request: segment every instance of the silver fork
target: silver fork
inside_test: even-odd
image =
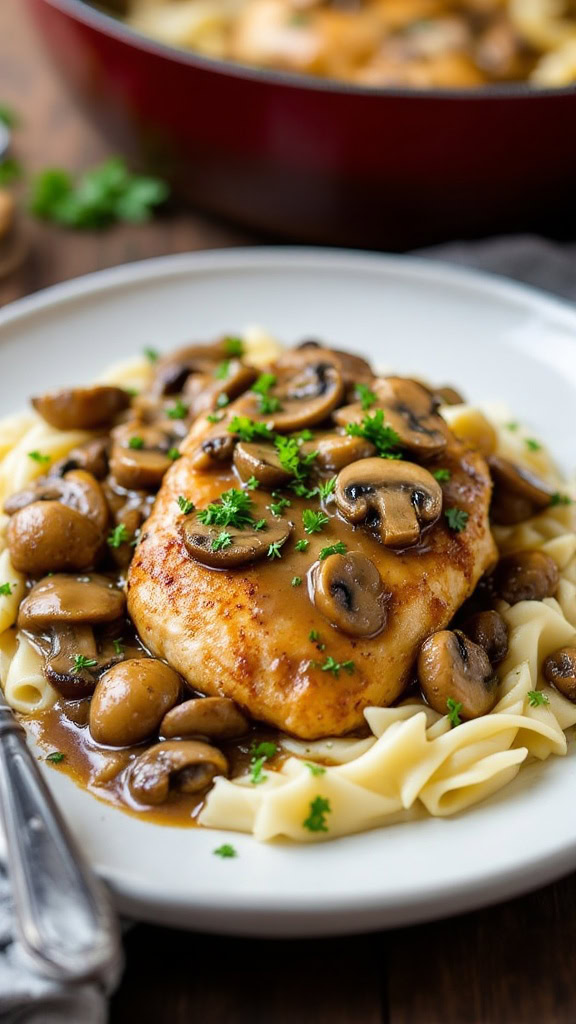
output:
[[[37,971],[49,977],[63,981],[78,981],[95,978],[105,980],[120,966],[122,956],[117,922],[104,887],[96,878],[70,833],[41,775],[36,762],[27,745],[24,731],[5,702],[0,689],[0,812],[6,838],[8,870],[12,886],[18,937]]]

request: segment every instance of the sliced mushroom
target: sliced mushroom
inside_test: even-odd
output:
[[[373,415],[376,408],[382,408],[385,412],[385,422],[398,434],[399,446],[423,459],[429,459],[443,451],[450,436],[449,429],[441,417],[437,414],[434,399],[428,390],[411,379],[394,377],[377,379],[374,383],[374,389],[378,399],[377,405],[367,413],[359,403],[341,408],[332,417],[337,424],[344,426],[351,422],[360,423],[366,415]]]
[[[229,463],[232,459],[237,441],[237,437],[228,431],[228,425],[231,420],[227,417],[223,417],[221,421],[212,427],[208,433],[195,449],[190,453],[190,466],[195,470],[201,470],[220,467],[224,464]]]
[[[346,394],[353,398],[355,385],[359,383],[370,385],[374,378],[374,374],[371,366],[363,357],[338,349],[327,347],[315,340],[306,340],[295,349],[288,350],[281,355],[277,361],[276,366],[294,369],[302,365],[302,358],[323,358],[337,366],[343,378]]]
[[[491,517],[495,523],[503,525],[512,525],[531,517],[539,511],[549,506],[554,492],[549,486],[530,471],[500,456],[493,455],[488,459],[494,486],[494,490],[491,508]]]
[[[302,454],[305,455],[312,451],[316,451],[317,455],[314,464],[317,468],[327,471],[338,471],[353,462],[376,455],[376,447],[364,438],[335,433],[320,435],[310,442],[305,442],[302,446]]]
[[[568,699],[576,702],[576,647],[565,647],[558,650],[546,658],[543,667],[543,674],[547,681],[552,684]]]
[[[495,588],[498,595],[512,605],[525,600],[533,600],[540,601],[555,594],[560,577],[557,565],[551,556],[537,548],[513,553],[502,558],[494,575]]]
[[[494,610],[486,610],[478,612],[467,619],[463,626],[463,631],[471,641],[483,648],[492,664],[498,664],[504,659],[508,651],[508,628],[503,618]]]
[[[276,450],[271,444],[261,443],[251,443],[239,442],[234,451],[233,461],[240,477],[244,482],[254,476],[262,486],[268,489],[272,489],[284,485],[292,479],[292,474],[283,467]]]
[[[461,632],[445,630],[437,633],[428,638],[421,647],[417,664],[418,677],[423,694],[431,707],[444,716],[450,708],[447,703],[450,698],[461,705],[460,715],[465,719],[473,719],[488,713],[496,705],[498,681],[484,649],[470,640]]]
[[[164,662],[150,658],[138,658],[124,661],[112,667],[101,676],[95,690],[90,709],[90,730],[94,740],[100,744],[117,747],[128,746],[141,742],[156,732],[164,716],[178,701],[182,685],[180,676]]]
[[[108,436],[93,439],[70,451],[66,457],[51,467],[50,476],[62,476],[71,470],[84,470],[92,475],[99,481],[104,479],[108,472],[108,454],[110,446],[110,441]]]
[[[28,506],[36,502],[59,502],[91,520],[100,531],[104,532],[108,524],[109,514],[104,493],[99,483],[91,473],[79,469],[67,472],[61,477],[41,477],[25,489],[10,496],[4,504],[4,510],[9,516]]]
[[[177,737],[203,736],[214,739],[229,739],[243,735],[249,729],[249,722],[233,700],[221,697],[207,697],[188,700],[176,706],[165,715],[160,726],[160,736],[169,739]]]
[[[265,416],[265,421],[276,431],[295,431],[312,426],[326,419],[343,398],[344,386],[342,375],[335,360],[329,360],[321,351],[320,355],[301,352],[299,361],[294,366],[285,368],[276,363],[274,369],[275,383],[270,389],[269,396],[280,403],[278,409]],[[258,395],[245,396],[246,415],[257,420],[264,419]]]
[[[353,463],[342,470],[338,476],[334,493],[338,509],[345,519],[354,524],[364,522],[369,526],[377,526],[383,544],[390,547],[407,547],[419,541],[421,530],[432,525],[440,518],[443,498],[441,486],[425,468],[408,462],[370,458]]]
[[[104,538],[101,530],[89,518],[57,501],[36,501],[12,515],[8,526],[7,537],[11,560],[15,570],[35,576],[41,576],[48,572],[69,571],[89,569],[97,562],[103,548]]]
[[[181,535],[187,551],[197,561],[214,568],[232,568],[262,559],[268,554],[271,545],[284,545],[293,530],[293,524],[286,519],[276,518],[266,521],[265,529],[257,530],[249,525],[241,531],[233,527],[206,526],[193,517],[187,517],[181,527]],[[222,543],[222,534],[227,534],[230,539]]]
[[[174,447],[175,439],[158,426],[144,424],[137,421],[132,421],[117,428],[113,433],[114,442],[110,460],[110,472],[119,485],[129,490],[142,490],[157,489],[160,485],[164,475],[173,462],[167,453]]]
[[[156,365],[153,384],[151,390],[153,395],[160,396],[176,395],[182,393],[190,376],[197,373],[204,374],[210,373],[214,368],[217,362],[226,358],[226,347],[223,341],[209,344],[196,344],[183,347],[161,358]]]
[[[387,615],[386,601],[387,597],[383,583],[377,568],[371,560],[358,552],[351,552],[344,555],[335,554],[318,563],[313,573],[313,598],[316,606],[332,625],[352,636],[373,636],[382,631],[386,623]]]
[[[246,365],[236,358],[219,364],[208,373],[190,375],[187,381],[184,390],[185,401],[189,408],[189,413],[192,419],[202,414],[218,408],[218,403],[224,395],[224,400],[232,401],[244,392],[248,390],[257,377],[257,373],[254,368]]]
[[[103,385],[85,388],[62,389],[32,399],[32,404],[45,421],[58,430],[95,429],[110,424],[118,414],[129,407],[131,398],[127,392],[118,387]]]
[[[166,741],[155,745],[137,758],[129,775],[128,785],[132,797],[141,804],[156,806],[166,801],[171,789],[176,789],[184,793],[198,793],[206,789],[217,775],[226,775],[228,771],[228,763],[221,751],[203,742],[194,740],[182,740],[178,741]]]
[[[455,405],[465,404],[465,399],[458,390],[449,385],[442,385],[431,389],[433,399],[437,406],[444,405],[450,406]]]

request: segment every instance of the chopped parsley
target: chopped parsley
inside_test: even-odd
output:
[[[141,450],[144,446],[144,440],[141,436],[135,435],[129,438],[128,445],[130,449]]]
[[[312,534],[321,532],[325,525],[329,524],[330,518],[326,514],[321,511],[315,511],[311,509],[304,509],[302,512],[302,520],[305,532],[308,534]]]
[[[250,780],[253,785],[257,785],[266,781],[268,777],[267,775],[263,774],[263,767],[267,759],[265,755],[261,757],[253,760],[250,769]]]
[[[333,493],[335,489],[337,480],[336,475],[329,480],[322,484],[318,485],[317,492],[319,496],[322,500],[327,500]]]
[[[185,496],[181,495],[177,498],[177,503],[182,514],[187,515],[195,510],[195,506],[194,502],[188,499]]]
[[[260,481],[253,475],[244,483],[244,487],[249,490],[253,490],[257,489],[260,485]]]
[[[130,534],[124,523],[119,523],[109,534],[107,540],[108,545],[112,548],[117,549],[124,543],[128,542],[130,539]]]
[[[339,541],[334,544],[322,548],[319,554],[319,559],[324,560],[328,557],[334,554],[344,554],[348,551],[345,542]]]
[[[296,542],[295,546],[295,550],[299,552],[304,552],[309,548],[310,541],[305,539],[301,539]]]
[[[556,492],[551,496],[550,507],[563,506],[567,506],[573,504],[573,499],[568,495],[560,492]]]
[[[268,558],[272,559],[276,558],[280,559],[282,556],[281,549],[285,542],[285,540],[281,540],[283,541],[278,541],[271,544],[269,546],[267,554]]]
[[[277,397],[270,395],[263,395],[259,397],[259,412],[265,415],[269,415],[281,410],[282,406],[279,399]]]
[[[319,777],[325,774],[326,770],[324,766],[314,763],[310,762],[304,762],[306,767],[309,769],[311,774],[315,777]]]
[[[309,633],[308,639],[315,644],[319,651],[323,651],[327,645],[321,641],[321,637],[318,631],[313,628]]]
[[[284,469],[297,479],[295,480],[303,483],[309,472],[312,464],[317,457],[317,451],[310,452],[306,455],[302,456],[299,442],[292,437],[277,436],[274,442],[280,463]]]
[[[450,507],[445,510],[444,514],[447,520],[449,528],[456,533],[462,532],[466,527],[469,517],[469,513],[465,510],[454,507]]]
[[[208,423],[215,424],[219,422],[223,419],[223,414],[213,413],[206,416]]]
[[[247,526],[252,525],[254,521],[251,513],[253,505],[252,498],[244,491],[233,488],[222,493],[218,502],[209,504],[206,508],[198,511],[198,519],[203,525],[232,526],[237,529],[243,529]]]
[[[355,392],[357,397],[361,402],[361,407],[364,412],[368,410],[377,402],[377,395],[366,385],[358,382],[355,386]]]
[[[244,350],[244,344],[241,338],[234,336],[228,336],[223,339],[224,349],[227,356],[234,357],[242,357]]]
[[[232,545],[232,537],[230,533],[226,531],[222,531],[217,538],[213,539],[211,545],[211,550],[215,552],[226,549]]]
[[[304,429],[302,430],[291,434],[290,436],[294,439],[301,442],[306,441],[310,441],[314,439],[314,433],[308,429]]]
[[[403,457],[397,450],[400,445],[400,437],[394,429],[384,424],[384,413],[383,409],[378,409],[372,414],[367,414],[360,423],[347,423],[345,432],[350,436],[361,437],[371,442],[375,446],[380,457],[391,459],[399,459]]]
[[[326,824],[326,815],[331,812],[331,808],[329,800],[318,795],[309,805],[309,815],[303,822],[303,827],[307,829],[311,832],[328,832],[328,828]]]
[[[0,585],[0,596],[9,596],[12,594],[12,590],[17,586],[9,582],[6,582]]]
[[[353,674],[355,670],[355,664],[351,659],[343,662],[338,662],[331,656],[327,656],[325,662],[320,667],[323,672],[329,672],[333,674],[335,678],[338,678],[340,671],[344,670],[349,674]]]
[[[302,577],[300,576],[294,576],[291,581],[291,586],[296,587],[300,586],[302,583]]]
[[[59,751],[54,751],[47,755],[45,760],[50,763],[54,764],[58,764],[62,762],[65,758],[65,754]]]
[[[230,360],[225,360],[217,365],[214,371],[214,378],[221,380],[225,380],[229,376],[230,368]]]
[[[298,481],[294,481],[287,485],[295,495],[309,500],[317,496],[319,492],[319,487],[310,488],[304,483]]]
[[[240,440],[244,442],[250,442],[256,440],[261,440],[273,442],[275,436],[273,431],[265,424],[251,419],[245,416],[234,416],[228,426],[228,431],[237,435]]]
[[[541,443],[536,440],[532,438],[527,438],[523,441],[525,445],[528,450],[536,452],[542,449]]]
[[[258,744],[253,744],[251,751],[252,756],[250,772],[252,784],[257,785],[267,780],[267,776],[263,772],[263,767],[266,761],[277,753],[278,747],[274,742],[264,741]]]
[[[169,418],[173,420],[178,420],[185,419],[188,413],[188,407],[179,397],[171,407],[167,408],[166,413]]]
[[[72,669],[72,673],[78,673],[84,670],[96,667],[98,663],[96,658],[89,658],[80,654],[78,654],[73,656],[74,663]]]
[[[274,742],[268,741],[263,741],[257,744],[253,744],[250,751],[250,752],[254,760],[259,757],[272,758],[277,753],[279,748]]]
[[[218,856],[224,859],[228,859],[237,857],[237,852],[235,848],[230,844],[224,844],[219,847],[213,850],[213,854]]]
[[[281,401],[276,397],[270,394],[270,390],[275,386],[277,379],[275,375],[270,373],[262,373],[251,387],[252,392],[258,396],[259,404],[259,412],[266,415],[276,412],[282,409]]]
[[[151,347],[146,347],[143,349],[143,353],[150,363],[154,363],[158,361],[159,357],[159,351]]]
[[[45,464],[49,463],[51,459],[51,455],[44,454],[36,450],[35,450],[28,453],[28,457],[34,461],[40,464]]]
[[[536,690],[528,691],[527,696],[531,707],[536,707],[545,705],[549,704],[549,697],[542,691]]]
[[[230,398],[225,392],[221,392],[218,396],[216,400],[216,406],[218,409],[222,409],[226,407],[230,402]]]
[[[275,493],[272,496],[276,498],[275,502],[270,504],[268,507],[274,516],[280,516],[284,509],[291,506],[291,501],[285,497],[276,497]]]
[[[440,483],[444,482],[448,482],[451,478],[452,474],[450,469],[445,468],[441,468],[433,472],[434,478]]]
[[[450,722],[452,728],[453,728],[462,724],[462,720],[460,717],[460,713],[462,709],[462,703],[455,701],[453,698],[449,697],[446,702],[448,711],[447,716]]]
[[[266,520],[264,519],[260,519],[253,524],[253,529],[256,531],[260,531],[266,529]]]
[[[113,639],[113,643],[115,654],[121,656],[124,652],[125,648],[122,639]]]
[[[181,456],[179,449],[175,447],[171,447],[167,453],[167,457],[172,461],[178,460]]]

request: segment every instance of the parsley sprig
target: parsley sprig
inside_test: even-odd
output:
[[[234,416],[228,426],[228,432],[236,434],[241,441],[246,442],[251,442],[255,440],[260,440],[273,442],[275,437],[274,431],[265,424],[253,420],[249,417],[245,416]]]
[[[310,509],[304,509],[302,512],[302,522],[306,533],[310,535],[321,532],[326,525],[330,522],[330,517],[321,511],[317,511]]]
[[[344,554],[348,551],[345,542],[339,541],[334,544],[322,548],[319,553],[319,559],[324,560],[334,554]]]
[[[355,386],[355,392],[357,397],[360,401],[362,410],[365,411],[369,410],[377,401],[377,395],[366,385],[362,383],[357,383]]]
[[[281,410],[282,406],[280,401],[277,397],[270,394],[271,389],[275,386],[277,379],[275,375],[270,373],[263,373],[257,379],[252,386],[251,391],[258,396],[259,412],[265,415],[271,414]]]
[[[462,703],[455,701],[453,698],[449,697],[446,702],[447,708],[447,716],[450,722],[452,728],[456,727],[462,724],[462,720],[460,717],[460,713],[462,709]]]
[[[80,654],[73,655],[73,662],[72,673],[76,674],[84,670],[96,667],[98,663],[96,659],[87,657]]]
[[[542,691],[538,690],[531,690],[533,691],[528,691],[527,696],[531,707],[535,707],[542,706],[549,704],[549,696]]]
[[[376,409],[373,414],[367,414],[362,420],[360,424],[351,422],[346,425],[346,433],[350,436],[361,437],[371,442],[376,447],[379,457],[390,459],[401,459],[402,455],[398,450],[400,443],[400,437],[393,428],[384,423],[384,409]]]
[[[351,660],[340,662],[336,661],[332,656],[328,655],[324,663],[319,666],[323,672],[329,672],[334,675],[335,678],[338,678],[340,671],[344,670],[349,674],[353,674],[355,670],[355,663]]]
[[[9,582],[6,582],[0,585],[0,596],[11,596],[12,592],[16,585]]]
[[[445,510],[444,514],[450,528],[453,532],[458,533],[462,532],[466,527],[469,517],[469,513],[462,509],[455,507],[450,507]]]
[[[329,832],[326,822],[326,815],[331,812],[331,808],[329,800],[318,795],[315,799],[310,802],[308,816],[303,822],[303,827],[307,829],[311,832]]]
[[[241,530],[248,526],[253,525],[254,521],[252,514],[253,502],[249,494],[242,490],[233,488],[222,493],[218,502],[209,504],[205,509],[200,510],[197,514],[199,521],[205,526],[213,525],[226,527],[230,526]]]

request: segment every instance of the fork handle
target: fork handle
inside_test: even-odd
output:
[[[106,892],[91,870],[68,830],[35,761],[27,745],[24,731],[7,706],[0,704],[0,810],[6,838],[8,870],[12,885],[18,937],[40,973],[64,981],[78,981],[93,978],[105,979],[122,961],[117,925]]]

